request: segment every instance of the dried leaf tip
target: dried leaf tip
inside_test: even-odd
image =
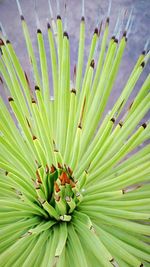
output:
[[[75,94],[76,96],[76,89],[72,88],[71,93]]]
[[[126,193],[125,189],[122,189],[122,194],[125,194]]]
[[[25,19],[23,15],[20,16],[21,21],[24,21]]]
[[[114,40],[115,43],[118,43],[118,39],[116,37]]]
[[[11,42],[8,40],[6,40],[6,44],[10,44]]]
[[[3,85],[3,80],[1,76],[0,79],[0,81]]]
[[[65,30],[63,35],[65,38],[66,36],[68,40],[69,38],[69,36],[67,32]]]
[[[43,32],[39,29],[37,29],[37,33],[43,34],[41,33]]]
[[[61,20],[61,16],[59,15],[57,15],[57,19],[60,20]]]
[[[99,31],[97,27],[96,27],[94,31],[94,34],[99,35]]]
[[[32,103],[35,104],[36,102],[34,98],[32,98]]]
[[[146,123],[143,123],[142,126],[144,129],[148,126],[147,125]]]
[[[123,37],[126,37],[127,35],[126,29],[123,33]]]
[[[123,124],[124,123],[120,121],[119,124],[120,128],[122,128]]]
[[[109,120],[112,121],[114,124],[115,122],[115,118],[114,117]]]
[[[48,21],[47,26],[48,27],[46,28],[51,29],[50,23]]]
[[[8,97],[8,101],[10,102],[15,100],[11,97]]]
[[[0,46],[1,46],[5,45],[3,40],[0,38]]]
[[[38,87],[36,84],[35,89],[36,91],[40,91],[39,85]]]
[[[37,137],[33,135],[32,139],[35,140],[37,139]]]
[[[128,39],[127,37],[127,34],[126,29],[123,33],[122,37],[125,38],[126,43]]]
[[[113,258],[109,260],[110,264],[111,262],[114,267],[115,265],[114,266],[115,262],[115,259]]]
[[[108,16],[106,20],[106,25],[109,25],[110,19]]]
[[[141,67],[144,68],[145,67],[145,63],[144,60],[141,64]]]
[[[95,62],[93,58],[90,64],[90,65],[93,69],[95,65]]]
[[[81,129],[82,129],[82,126],[81,121],[78,125],[78,128]]]

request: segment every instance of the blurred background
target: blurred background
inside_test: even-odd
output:
[[[133,13],[134,19],[132,29],[128,39],[127,46],[123,58],[118,76],[106,110],[108,111],[119,95],[123,88],[139,55],[143,50],[146,42],[150,37],[150,0],[113,0],[112,3],[110,25],[110,37],[112,36],[114,27],[120,10],[123,10],[129,13],[132,7],[134,8]],[[28,74],[31,84],[33,83],[33,80],[26,49],[16,2],[15,0],[0,0],[0,20],[6,32],[8,39],[12,42],[23,67],[23,68]],[[108,0],[85,0],[86,35],[85,54],[85,62],[89,52],[89,47],[95,26],[106,16],[108,5]],[[79,26],[81,15],[81,0],[67,0],[67,26],[71,44],[71,70],[72,72],[77,59],[78,48]],[[38,59],[36,34],[35,5],[35,0],[20,0],[23,13],[28,25],[35,50]],[[47,20],[50,20],[50,17],[47,0],[36,0],[36,7],[40,22],[40,27],[44,35],[45,43],[49,66],[50,66],[49,51],[47,36]],[[139,89],[148,73],[150,72],[150,64],[148,64],[145,69],[131,96],[132,99]],[[63,17],[65,10],[64,0],[60,0],[60,4],[61,16]],[[56,0],[51,0],[55,16],[56,16]],[[0,92],[3,96],[3,90],[1,85],[0,88]]]

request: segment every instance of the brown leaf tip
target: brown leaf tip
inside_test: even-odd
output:
[[[145,67],[145,63],[144,60],[141,64],[141,67],[144,68]]]
[[[23,15],[20,16],[20,17],[23,22],[25,20]]]
[[[81,121],[78,126],[79,129],[82,129]]]
[[[108,25],[110,21],[109,17],[107,17],[106,22]]]
[[[63,35],[65,38],[66,36],[68,40],[69,38],[69,36],[67,32],[65,30]]]
[[[85,22],[83,21],[85,21],[85,17],[83,15],[81,18],[81,21]]]
[[[119,125],[122,129],[123,123],[122,122],[119,122]]]
[[[95,62],[93,58],[90,64],[90,65],[93,69],[95,65]]]
[[[112,121],[114,124],[115,122],[115,118],[114,117],[109,120]]]
[[[39,29],[37,29],[37,33],[41,33],[40,34],[43,32]]]
[[[99,35],[99,31],[97,27],[96,27],[94,31],[94,34]]]
[[[32,102],[33,104],[36,103],[35,99],[32,99]]]
[[[148,126],[147,125],[146,123],[143,123],[142,126],[144,129]]]
[[[59,15],[57,15],[57,19],[60,20],[61,20],[61,16]]]
[[[114,262],[114,258],[113,257],[110,261],[112,264]]]
[[[36,90],[40,91],[39,85],[38,87],[36,84],[35,89]]]
[[[37,139],[37,137],[33,135],[32,139],[35,140]]]
[[[76,89],[73,88],[71,91],[72,94],[73,92],[76,96]]]
[[[3,85],[3,80],[1,76],[0,79],[0,81]]]
[[[11,97],[8,97],[8,101],[10,102],[15,100]]]
[[[123,37],[126,37],[127,33],[125,30],[123,33]]]
[[[5,45],[3,40],[0,38],[0,46],[1,46]]]
[[[47,26],[48,27],[46,28],[51,29],[50,23],[48,21]]]

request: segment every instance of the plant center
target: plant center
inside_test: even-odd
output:
[[[71,219],[71,215],[74,210],[78,204],[82,201],[83,196],[82,195],[79,191],[79,184],[78,182],[74,180],[73,174],[71,169],[65,165],[66,166],[63,166],[59,164],[57,169],[53,164],[49,170],[48,166],[46,166],[45,172],[41,176],[41,172],[40,167],[36,173],[37,177],[35,184],[35,188],[37,193],[39,203],[48,214],[51,218],[62,221],[70,221]]]

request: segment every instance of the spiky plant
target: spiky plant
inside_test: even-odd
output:
[[[136,267],[149,266],[150,256],[149,239],[150,229],[149,225],[150,213],[150,185],[146,183],[150,177],[150,145],[143,146],[136,150],[150,136],[150,123],[145,123],[138,125],[149,109],[150,103],[150,74],[146,79],[134,100],[125,113],[123,109],[149,58],[149,54],[146,50],[141,54],[120,96],[110,112],[101,120],[106,104],[113,86],[127,41],[128,34],[132,20],[130,15],[121,37],[118,42],[120,27],[116,27],[116,35],[111,38],[107,49],[109,22],[109,14],[102,26],[103,34],[98,58],[93,59],[100,33],[99,29],[95,29],[92,39],[90,51],[84,74],[82,80],[85,34],[85,27],[84,12],[81,20],[78,57],[77,66],[74,72],[74,86],[72,87],[70,79],[70,62],[69,39],[68,33],[64,29],[59,13],[56,22],[53,18],[52,9],[50,4],[52,19],[47,29],[50,50],[54,96],[54,100],[50,99],[49,76],[42,32],[38,28],[37,35],[41,74],[39,72],[27,25],[17,0],[29,57],[33,70],[35,89],[31,88],[29,81],[21,66],[11,43],[1,34],[0,46],[1,52],[0,65],[1,81],[8,90],[11,113],[4,101],[0,98],[0,189],[0,267],[25,267],[79,267],[119,266],[121,267],[132,266]],[[94,61],[96,61],[96,67],[94,71]]]

